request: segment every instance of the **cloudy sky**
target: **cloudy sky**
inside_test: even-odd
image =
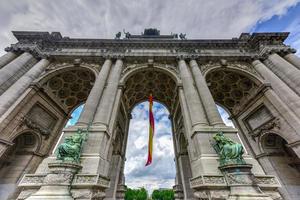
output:
[[[300,0],[179,0],[84,0],[0,0],[0,55],[5,53],[3,49],[16,41],[11,33],[12,30],[45,31],[60,31],[63,36],[87,38],[114,38],[115,33],[124,29],[133,34],[140,34],[144,28],[154,27],[160,29],[162,34],[177,33],[186,33],[188,38],[228,38],[237,37],[243,32],[289,31],[291,33],[286,43],[299,50],[300,44]],[[172,139],[168,112],[163,106],[156,104],[154,106],[156,125],[154,156],[153,164],[145,169],[144,165],[146,160],[148,131],[147,102],[137,106],[133,111],[133,118],[131,122],[127,153],[127,159],[125,171],[126,175],[126,182],[129,186],[136,187],[144,186],[150,190],[157,187],[171,187],[174,183],[175,171]],[[68,124],[74,123],[81,109],[74,111],[74,118]],[[225,111],[220,111],[224,119],[226,119]]]

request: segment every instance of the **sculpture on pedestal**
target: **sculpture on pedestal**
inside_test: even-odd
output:
[[[84,132],[83,133],[83,129],[79,128],[75,134],[69,137],[66,137],[63,143],[59,145],[56,153],[57,157],[57,160],[68,161],[79,163],[80,161],[80,156],[83,143],[87,139],[88,129]]]
[[[216,141],[212,144],[215,150],[218,154],[220,158],[220,166],[228,165],[233,164],[246,164],[246,163],[242,156],[244,153],[243,146],[240,144],[233,141],[229,138],[224,136],[223,132],[219,132],[213,136],[213,139]]]

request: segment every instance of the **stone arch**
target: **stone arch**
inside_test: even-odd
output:
[[[147,63],[143,63],[145,64],[131,65],[128,66],[124,69],[122,77],[120,81],[120,84],[124,84],[127,80],[128,79],[136,73],[137,73],[144,70],[149,69],[149,67]],[[169,65],[155,64],[151,67],[157,71],[159,71],[165,73],[171,77],[175,82],[176,84],[180,84],[181,82],[181,81],[176,70],[176,67]]]
[[[45,92],[58,104],[62,104],[65,111],[70,114],[72,111],[86,100],[93,85],[97,76],[97,72],[93,68],[85,66],[76,66],[78,67],[71,66],[67,66],[52,71],[44,75],[39,79],[37,81],[42,87]]]
[[[211,69],[205,73],[205,78],[213,97],[216,102],[226,108],[229,113],[233,114],[235,106],[241,102],[242,98],[246,98],[252,94],[256,90],[257,90],[262,83],[261,80],[247,72],[239,70],[222,67],[216,67]]]
[[[24,134],[28,133],[32,134],[35,138],[36,142],[36,146],[35,151],[38,152],[41,148],[43,140],[42,136],[38,133],[35,131],[31,129],[26,129],[24,130],[23,130],[13,135],[12,136],[11,141],[13,141],[17,139],[18,137],[23,135]]]
[[[293,149],[288,146],[288,142],[278,132],[274,131],[265,131],[261,136],[259,141],[259,145],[264,155],[265,155],[273,169],[268,173],[276,175],[279,178],[281,183],[284,186],[280,190],[284,198],[290,199],[297,198],[293,196],[293,191],[300,189],[300,160],[296,154]]]
[[[4,193],[1,193],[1,198],[5,199],[12,195],[17,186],[17,184],[25,173],[33,173],[34,167],[30,163],[33,158],[40,147],[40,139],[37,134],[36,134],[31,131],[25,131],[21,132],[13,138],[13,145],[5,151],[5,154],[1,157],[0,168],[0,188],[3,189]]]
[[[128,110],[132,110],[132,109],[136,104],[141,102],[147,100],[150,93],[153,93],[154,100],[159,102],[166,106],[170,112],[175,100],[174,100],[177,95],[176,86],[179,83],[174,81],[175,76],[170,76],[167,70],[163,70],[159,68],[140,67],[142,68],[131,72],[127,74],[127,76],[122,78],[122,83],[125,87],[124,93],[123,95],[125,104]]]
[[[223,66],[219,64],[212,64],[208,66],[211,66],[207,69],[204,68],[202,73],[206,79],[206,76],[214,71],[219,70],[226,70],[235,72],[245,76],[259,85],[263,83],[264,83],[264,81],[262,77],[258,74],[250,64],[246,63],[232,63],[234,64],[229,64],[225,66]]]

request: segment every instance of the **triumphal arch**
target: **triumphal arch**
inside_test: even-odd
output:
[[[124,199],[125,185],[124,173],[125,155],[131,110],[138,103],[147,100],[149,93],[153,94],[155,100],[165,105],[169,110],[172,123],[176,169],[176,178],[174,188],[176,199],[198,199],[209,200],[232,199],[272,200],[279,199],[294,200],[299,199],[300,180],[300,59],[294,55],[295,50],[283,44],[289,33],[242,33],[239,38],[225,39],[186,39],[185,34],[162,35],[157,29],[147,29],[140,35],[133,35],[127,32],[123,38],[119,32],[114,39],[81,39],[64,37],[58,32],[35,32],[17,31],[13,32],[18,42],[5,49],[7,53],[0,58],[0,191],[1,199],[77,199]],[[85,104],[78,121],[74,126],[64,128],[73,110],[79,105]],[[227,110],[236,128],[229,127],[224,124],[217,109],[216,103]]]

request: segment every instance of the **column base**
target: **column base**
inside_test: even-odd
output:
[[[246,164],[242,165],[227,165],[218,168],[221,170],[222,174],[211,175],[213,174],[199,176],[190,180],[191,187],[195,190],[194,194],[198,199],[221,200],[229,199],[230,200],[277,200],[282,199],[277,189],[281,186],[275,176],[261,175],[255,175],[251,173],[252,165],[250,164]]]
[[[42,185],[40,189],[35,193],[30,196],[27,200],[51,200],[55,199],[58,200],[62,199],[67,200],[72,200],[74,199],[71,194],[70,190],[70,186],[73,179],[74,175],[77,171],[81,169],[81,166],[75,163],[61,162],[56,162],[54,163],[50,163],[48,164],[49,170],[50,171],[45,177],[42,183]]]
[[[102,200],[105,196],[105,189],[109,187],[109,179],[98,174],[83,174],[77,172],[83,167],[80,165],[75,163],[59,162],[53,162],[48,164],[49,172],[41,174],[25,174],[18,186],[23,189],[22,190],[17,199],[20,200],[58,200],[62,199],[67,200],[75,199],[88,200]]]

